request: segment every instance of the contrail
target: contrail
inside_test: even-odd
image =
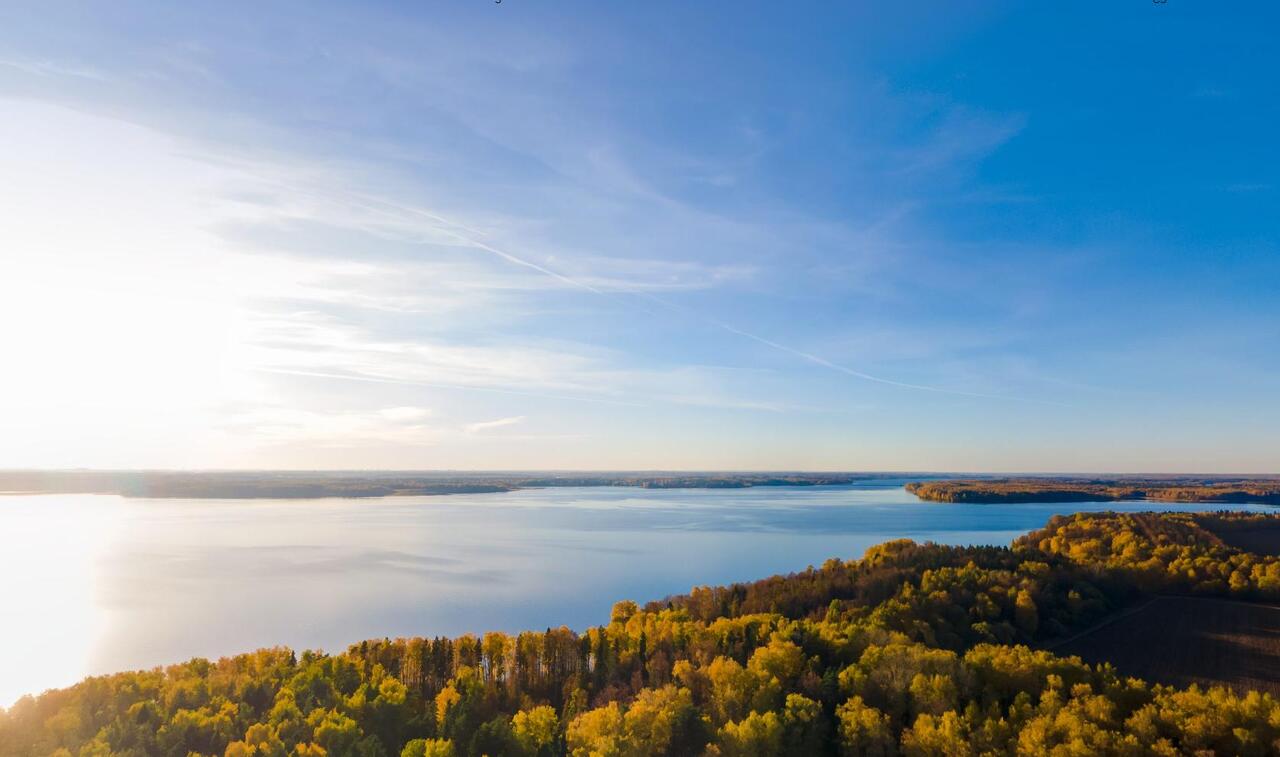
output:
[[[598,295],[608,296],[608,292],[519,256],[504,251],[474,238],[486,236],[483,232],[422,209],[393,202],[375,196],[346,191],[339,192],[302,189],[285,181],[255,173],[258,180],[291,192],[324,200],[337,200],[346,206],[396,218],[389,210],[423,217],[437,224],[436,230],[467,246],[488,252],[513,264],[533,270],[575,287],[584,289]]]
[[[449,229],[437,229],[468,246],[486,251],[513,264],[533,270],[575,287],[581,288],[601,296],[608,296],[608,292],[519,256],[507,252],[473,238]],[[372,196],[348,195],[362,198],[366,202],[370,202],[384,206],[383,210],[366,204],[349,202],[351,206],[387,215],[387,208],[421,216],[440,224],[467,231],[483,237],[483,233],[420,209],[395,203]]]
[[[774,341],[696,312],[647,292],[631,290],[631,294],[659,303],[672,310],[684,312],[691,317],[697,318],[726,331],[777,350],[803,359],[814,364],[863,380],[897,387],[943,394],[989,399],[1066,406],[1062,403],[1004,395],[982,393],[904,382],[873,375],[838,364],[821,357]]]
[[[606,290],[498,248],[453,230],[444,228],[436,229],[465,246],[486,251],[508,262],[540,273],[569,285],[615,301],[621,301],[612,294],[618,292],[635,295],[641,294],[618,286]],[[484,237],[484,233],[422,209],[389,201],[375,196],[343,193],[345,201],[349,206],[396,218],[394,214],[388,212],[388,208],[405,213],[421,216],[436,223],[466,231]],[[671,309],[671,304],[658,299],[652,299]],[[643,311],[653,314],[653,310],[640,306]],[[361,202],[352,201],[346,197],[361,198]],[[384,207],[374,207],[367,203],[373,203]],[[636,303],[626,303],[633,307]]]
[[[791,348],[720,322],[711,321],[721,328],[781,351],[789,353],[826,368],[868,381],[893,386],[937,393],[997,400],[1003,400],[1069,407],[1066,403],[1007,395],[1000,395],[965,391],[925,385],[915,384],[884,378],[854,370],[809,353]]]
[[[712,320],[711,322],[722,329],[773,348],[796,356],[818,365],[864,380],[888,385],[918,390],[987,398],[1000,398],[995,395],[989,395],[908,383],[880,377],[862,372],[837,364],[815,355],[781,344],[721,322]]]

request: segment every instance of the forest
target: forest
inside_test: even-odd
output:
[[[1158,479],[1076,479],[1054,478],[978,479],[919,481],[906,484],[905,489],[923,500],[956,503],[1079,502],[1142,500],[1179,502],[1280,504],[1280,478],[1240,479],[1220,477],[1201,478],[1187,477],[1166,477]]]
[[[1179,689],[1125,677],[1109,664],[1092,665],[1042,648],[1152,594],[1280,601],[1280,558],[1233,547],[1230,534],[1277,528],[1280,516],[1239,514],[1095,514],[1062,515],[1007,547],[953,547],[899,540],[872,547],[858,560],[834,559],[795,574],[721,587],[703,587],[642,606],[621,600],[603,625],[586,629],[363,641],[335,654],[274,648],[214,661],[196,659],[169,667],[90,678],[72,687],[22,699],[0,717],[0,755],[438,756],[503,755],[902,755],[1273,754],[1280,751],[1280,699],[1221,687]]]

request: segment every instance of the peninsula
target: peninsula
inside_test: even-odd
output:
[[[906,490],[922,500],[955,503],[1094,502],[1103,501],[1144,500],[1167,502],[1191,502],[1235,504],[1280,504],[1280,479],[1273,477],[1232,478],[1226,477],[1180,477],[1103,479],[1097,478],[1035,478],[964,479],[910,482],[905,485]]]

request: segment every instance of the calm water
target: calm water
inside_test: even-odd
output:
[[[86,675],[239,652],[277,644],[335,651],[364,638],[530,629],[565,624],[578,629],[604,621],[616,599],[648,600],[686,591],[695,584],[718,584],[800,569],[833,556],[856,557],[873,544],[899,537],[959,544],[1003,544],[1061,512],[1098,509],[1151,510],[1154,503],[955,505],[920,503],[902,490],[900,481],[873,485],[734,490],[545,489],[493,494],[371,500],[152,500],[86,495],[0,496],[0,573],[6,584],[0,608],[0,706],[28,693],[72,683]]]

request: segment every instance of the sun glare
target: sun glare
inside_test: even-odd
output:
[[[37,693],[47,687],[71,684],[89,671],[94,643],[103,630],[95,583],[98,562],[110,549],[115,525],[111,514],[98,497],[63,497],[56,500],[38,496],[9,496],[0,510],[0,531],[7,541],[0,553],[0,576],[4,576],[5,600],[0,606],[0,645],[20,653],[0,655],[0,707],[7,707],[22,694]]]
[[[9,466],[56,465],[104,445],[85,436],[109,437],[121,453],[171,445],[179,429],[201,429],[201,416],[227,399],[236,382],[228,355],[238,322],[236,288],[204,227],[208,201],[201,191],[210,178],[171,154],[166,142],[140,129],[50,109],[25,110],[6,105],[11,120],[5,128],[31,147],[20,155],[4,154],[7,186],[26,188],[3,198],[13,212],[0,229],[0,319],[5,325],[0,340],[5,360],[0,406],[8,432],[0,440],[0,452]],[[94,128],[103,131],[120,149],[111,153],[83,150],[83,140],[51,140],[46,132],[81,133]],[[124,462],[90,454],[80,464],[106,466]],[[39,130],[30,122],[42,118]]]

